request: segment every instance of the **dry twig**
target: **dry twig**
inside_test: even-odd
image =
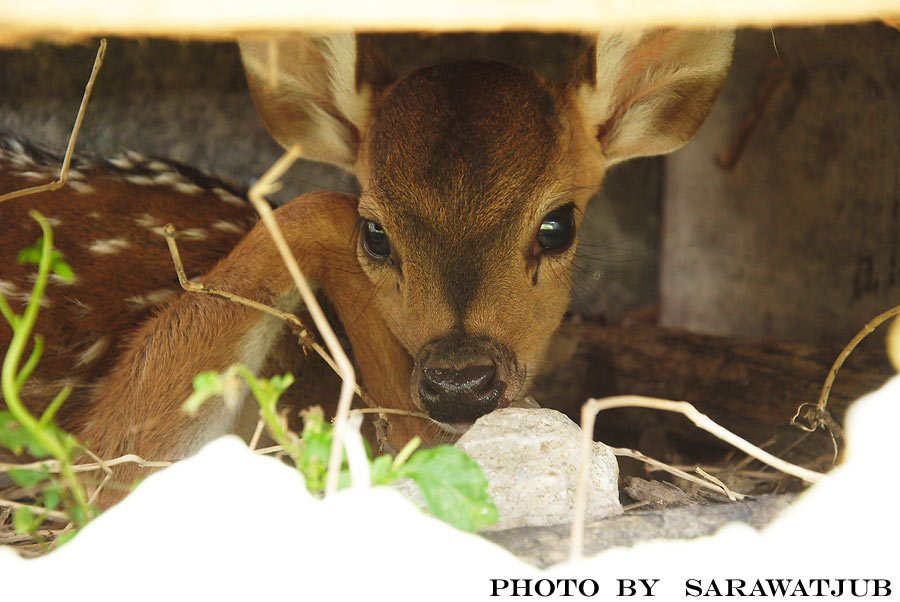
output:
[[[688,403],[637,396],[618,396],[602,399],[589,399],[582,407],[581,418],[582,438],[574,503],[574,514],[570,537],[570,559],[580,558],[582,554],[587,492],[587,478],[590,450],[593,444],[593,433],[596,414],[604,410],[619,407],[638,407],[677,412],[686,416],[697,426],[761,461],[777,469],[812,483],[819,482],[825,475],[784,461],[761,449],[717,424]]]
[[[305,325],[297,316],[277,309],[230,292],[210,288],[201,283],[192,281],[187,278],[175,238],[176,230],[172,224],[166,224],[163,229],[179,282],[183,289],[189,292],[205,294],[247,306],[280,319],[295,327],[299,332],[299,339],[301,344],[313,350],[340,376],[340,370],[326,350],[313,339]],[[374,403],[369,396],[362,391],[360,387],[356,385],[355,392],[369,407],[374,407]]]
[[[731,492],[720,480],[705,472],[697,466],[693,469],[703,476],[706,480],[697,477],[679,468],[672,466],[648,456],[639,451],[626,448],[620,448],[612,447],[611,449],[615,455],[623,457],[629,457],[645,463],[655,468],[669,473],[694,483],[698,485],[724,494],[732,500],[745,499],[743,494]]]
[[[827,402],[836,376],[845,361],[862,340],[870,334],[880,325],[892,317],[900,313],[900,304],[886,311],[869,321],[851,340],[840,353],[831,368],[827,376],[818,400],[817,404],[801,403],[789,423],[807,432],[812,432],[823,426],[829,431],[834,447],[834,461],[836,461],[839,451],[839,443],[843,441],[843,431],[838,423],[827,410]],[[808,408],[802,418],[807,424],[800,424],[801,416],[804,408]]]
[[[298,289],[311,316],[335,362],[342,380],[342,385],[334,422],[334,437],[329,462],[325,493],[326,497],[337,490],[343,446],[343,440],[356,383],[355,369],[344,351],[290,250],[271,209],[264,197],[279,189],[281,185],[276,181],[300,156],[300,147],[292,147],[260,178],[248,192],[249,198],[258,211]]]
[[[87,83],[71,134],[68,142],[60,172],[59,178],[53,182],[11,192],[0,196],[0,202],[20,197],[47,191],[55,191],[65,186],[68,181],[69,170],[77,138],[96,78],[103,61],[107,44],[106,39],[101,39],[89,79]]]

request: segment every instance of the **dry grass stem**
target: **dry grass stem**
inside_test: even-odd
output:
[[[826,475],[789,463],[778,458],[725,429],[700,412],[689,403],[638,396],[617,396],[603,399],[589,399],[582,407],[581,418],[582,438],[574,503],[574,513],[570,538],[570,559],[576,559],[582,556],[587,490],[587,475],[596,414],[604,410],[620,407],[637,407],[681,413],[699,427],[760,461],[781,471],[811,483],[820,482]]]
[[[256,449],[265,426],[265,422],[261,417],[257,423],[249,444],[249,449],[254,452]]]
[[[0,507],[5,507],[13,509],[22,508],[26,508],[28,509],[37,516],[45,516],[51,519],[68,523],[69,518],[65,513],[54,510],[48,510],[45,508],[28,504],[5,499],[0,499]]]
[[[349,412],[352,414],[387,414],[402,415],[424,419],[440,424],[440,423],[424,413],[408,410],[389,408],[373,407],[371,408],[363,408],[353,409]]]
[[[781,473],[763,470],[744,470],[736,469],[731,466],[714,467],[710,466],[702,467],[697,467],[675,466],[683,470],[698,469],[710,475],[717,473],[726,473],[735,475],[743,478],[761,481],[773,481],[781,478]]]
[[[106,39],[101,39],[89,79],[86,85],[80,106],[68,142],[60,172],[59,178],[53,182],[11,192],[0,196],[0,202],[20,197],[47,191],[56,191],[67,184],[70,165],[76,142],[96,78],[103,61],[107,45]]]
[[[341,375],[340,369],[326,350],[311,337],[306,326],[297,316],[229,292],[207,287],[201,283],[192,281],[187,278],[175,238],[176,230],[172,224],[166,224],[163,229],[179,282],[183,289],[189,292],[204,294],[241,304],[278,318],[295,327],[299,332],[300,343],[316,352],[329,366],[336,374]],[[371,398],[356,384],[354,392],[368,405],[374,405]]]
[[[704,478],[719,486],[731,501],[735,501],[739,498],[736,496],[741,496],[743,499],[743,495],[738,493],[733,492],[719,479],[711,475],[698,466],[693,470]]]
[[[900,304],[886,311],[869,321],[853,338],[843,349],[833,364],[827,376],[818,400],[815,406],[809,403],[803,403],[799,405],[790,423],[805,431],[812,432],[823,426],[829,431],[834,447],[834,458],[836,462],[839,451],[839,445],[843,440],[843,431],[838,423],[827,410],[827,404],[830,393],[838,372],[843,364],[859,343],[883,323],[892,317],[900,314]],[[801,424],[800,419],[805,420],[807,424]],[[800,413],[804,413],[802,419]],[[806,413],[802,411],[807,408]]]
[[[72,466],[73,472],[89,472],[99,470],[106,470],[110,467],[122,464],[133,463],[145,468],[162,468],[170,466],[174,462],[168,461],[148,461],[134,454],[127,454],[107,461],[78,464]],[[39,470],[45,467],[50,473],[58,473],[60,470],[58,461],[54,460],[46,460],[23,464],[0,463],[0,472],[6,471],[10,469],[22,469]]]
[[[645,463],[656,469],[664,471],[689,481],[698,485],[724,494],[732,500],[743,499],[747,497],[742,494],[731,492],[720,480],[705,473],[697,467],[693,468],[708,480],[705,480],[689,473],[682,469],[665,463],[647,456],[639,451],[626,448],[618,448],[612,447],[611,449],[616,456],[629,457]]]
[[[300,157],[300,147],[292,147],[260,178],[248,192],[248,197],[255,206],[274,241],[288,270],[293,278],[310,314],[338,368],[338,373],[342,379],[342,385],[334,422],[334,437],[330,455],[325,492],[326,497],[335,492],[338,484],[344,437],[348,416],[356,386],[355,369],[344,351],[290,250],[271,209],[263,197],[278,189],[277,179]]]
[[[283,452],[284,448],[280,445],[275,445],[253,450],[257,455],[266,455]]]

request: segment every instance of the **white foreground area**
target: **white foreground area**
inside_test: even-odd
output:
[[[851,597],[850,584],[837,579],[889,579],[892,596],[900,596],[896,472],[891,450],[900,430],[900,377],[859,401],[849,412],[846,428],[850,444],[844,464],[811,490],[761,533],[740,523],[723,528],[716,536],[690,541],[659,541],[607,552],[595,557],[541,571],[524,563],[488,541],[459,531],[419,512],[397,492],[384,488],[344,491],[323,502],[310,497],[296,472],[272,459],[254,455],[237,438],[227,437],[210,444],[197,456],[150,477],[128,499],[99,518],[62,549],[37,560],[22,560],[10,549],[0,548],[0,597],[4,600],[262,600],[271,599],[350,600],[491,600],[495,580],[530,579],[531,597],[578,599],[578,582],[599,601],[617,598],[621,580],[659,580],[652,588],[655,600],[679,600],[709,589],[712,579],[725,596],[726,579],[745,579],[747,594],[757,579],[829,579],[827,598],[843,587],[844,597]],[[858,594],[866,584],[871,598],[875,584],[856,582]],[[511,583],[498,591],[501,598],[513,594]],[[568,579],[573,596],[564,596],[564,581]],[[525,581],[519,581],[517,593],[525,598]],[[637,599],[644,591],[642,583],[636,582]]]

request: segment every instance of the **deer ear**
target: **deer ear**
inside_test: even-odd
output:
[[[669,153],[679,148],[690,140],[702,124],[721,88],[731,62],[734,34],[730,31],[708,31],[657,30],[646,32],[630,32],[602,34],[593,39],[579,69],[576,81],[578,101],[610,165],[634,157]]]
[[[354,34],[320,35],[293,35],[271,39],[240,40],[240,51],[252,97],[264,124],[276,140],[285,148],[300,145],[304,158],[337,164],[349,169],[355,162],[361,134],[369,118],[372,98],[387,76],[378,72],[370,55],[360,58],[360,46]]]

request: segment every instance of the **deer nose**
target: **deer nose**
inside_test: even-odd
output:
[[[470,422],[496,408],[505,387],[504,383],[498,378],[495,364],[488,365],[472,365],[459,369],[433,368],[423,367],[419,385],[419,396],[427,412],[435,419],[446,422]]]
[[[451,424],[472,422],[479,417],[503,405],[507,384],[504,376],[507,372],[504,362],[508,352],[495,341],[462,333],[453,333],[432,341],[424,346],[418,355],[412,385],[412,393],[419,401],[423,409],[435,420]]]

